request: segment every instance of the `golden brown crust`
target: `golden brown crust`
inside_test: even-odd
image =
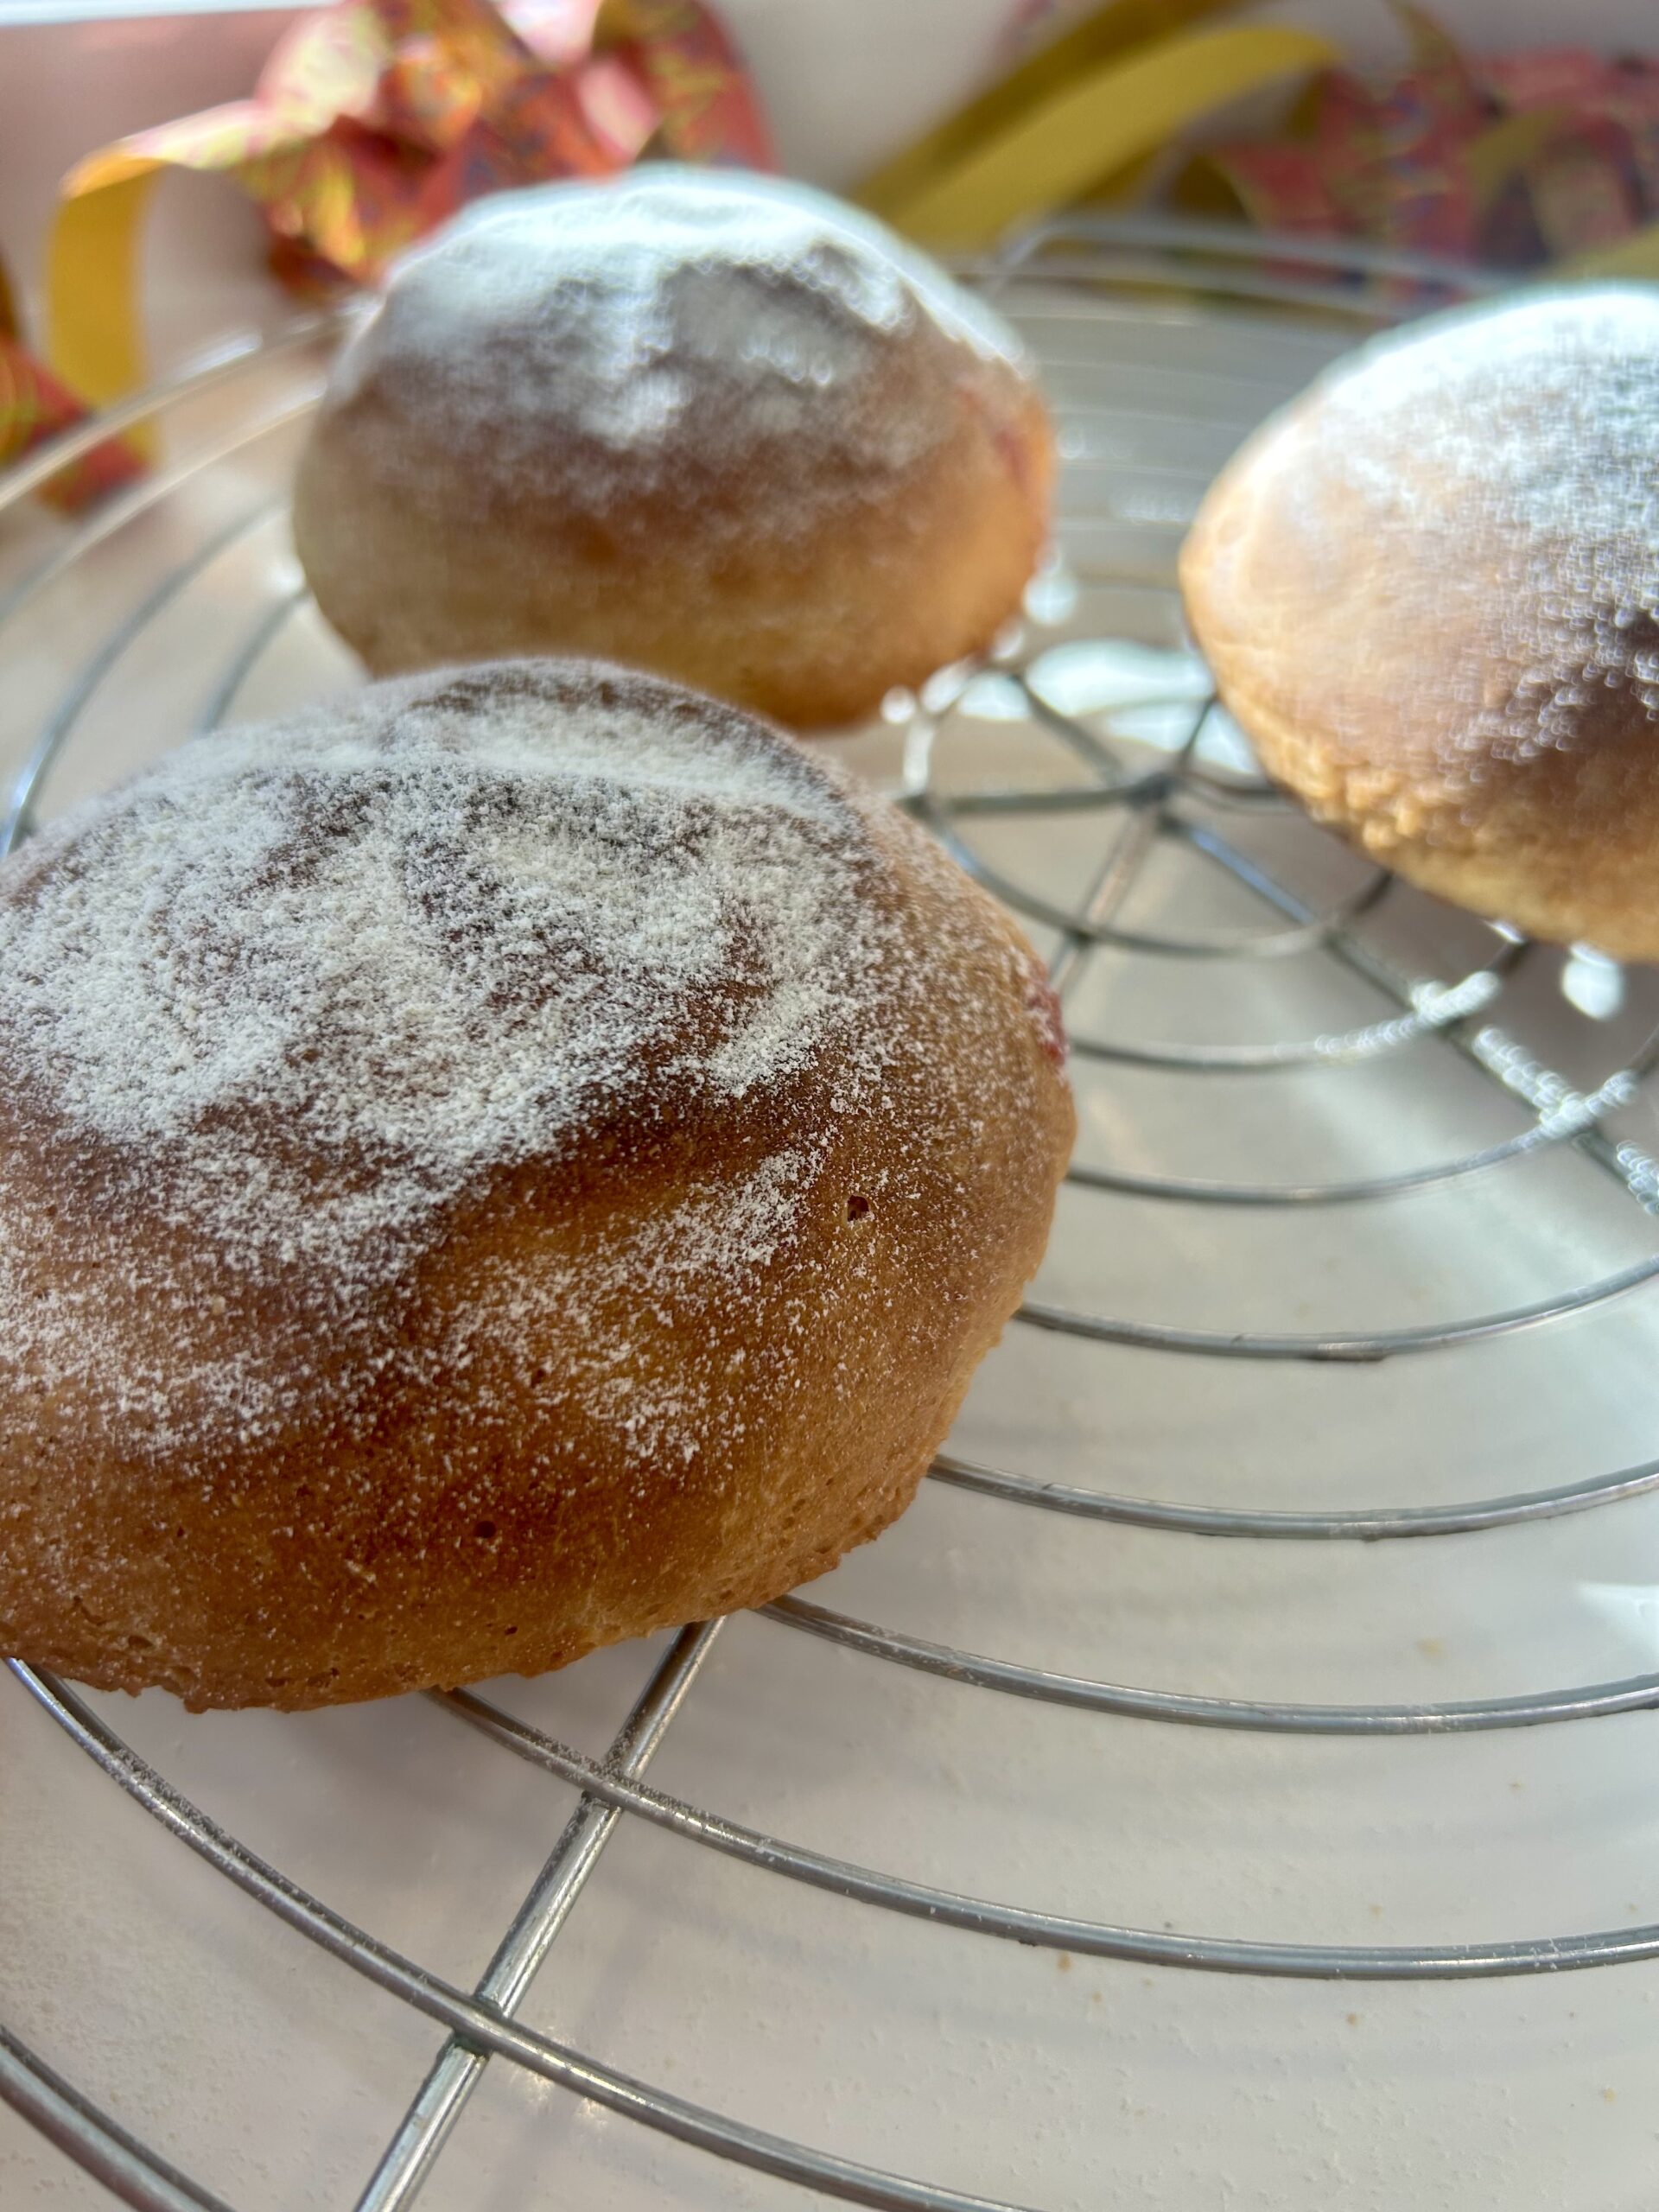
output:
[[[894,686],[917,687],[938,668],[985,649],[1017,609],[1046,541],[1054,454],[1046,410],[1033,393],[1009,390],[1004,418],[995,423],[962,392],[944,390],[939,402],[957,416],[951,435],[875,498],[846,505],[820,537],[780,541],[757,527],[717,551],[709,542],[709,499],[640,497],[616,513],[608,543],[554,505],[529,504],[467,541],[466,563],[457,561],[458,461],[434,454],[429,506],[368,477],[357,459],[353,425],[373,398],[319,418],[299,472],[293,518],[296,547],[322,612],[375,675],[443,663],[552,652],[585,653],[651,670],[804,730],[846,726],[874,710]]]
[[[1048,414],[1010,332],[1007,352],[916,305],[890,321],[866,322],[804,262],[800,271],[707,265],[661,281],[665,299],[688,326],[682,372],[696,387],[676,418],[627,442],[581,378],[527,399],[519,347],[443,320],[424,298],[444,281],[442,248],[392,289],[376,321],[349,346],[315,419],[297,476],[295,543],[323,613],[375,674],[520,654],[576,652],[648,669],[804,729],[844,725],[875,709],[887,692],[986,646],[1018,607],[1046,537],[1055,455]],[[822,346],[824,388],[783,403],[735,352],[747,319],[771,308],[787,317],[791,344]],[[508,336],[531,342],[533,318],[638,316],[631,296],[595,309],[591,286],[546,291],[519,277],[524,295]],[[699,353],[696,302],[675,308],[686,285],[710,289],[732,329],[729,373]],[[899,269],[855,235],[861,274],[900,283]],[[702,191],[775,196],[779,188],[722,178]],[[834,205],[801,193],[808,210]]]
[[[632,1110],[583,1129],[556,1154],[505,1163],[458,1196],[406,1267],[349,1293],[314,1258],[264,1272],[230,1266],[162,1178],[112,1212],[109,1161],[27,1084],[0,1096],[0,1217],[11,1226],[1,1271],[8,1310],[60,1309],[103,1351],[95,1373],[29,1354],[27,1330],[0,1341],[0,1649],[109,1689],[166,1686],[192,1706],[309,1706],[558,1666],[604,1643],[769,1598],[826,1568],[902,1510],[1039,1258],[1074,1123],[1040,986],[1013,926],[906,819],[849,790],[876,857],[869,887],[896,933],[885,941],[906,988],[875,1014],[891,1027],[881,1097],[845,1108],[834,1057],[666,1124]],[[775,1247],[739,1270],[653,1265],[664,1230],[736,1191],[782,1147],[810,1162]],[[634,1402],[656,1408],[662,1446],[642,1451],[618,1395],[619,1358]],[[222,1371],[244,1360],[258,1388],[227,1402]],[[29,895],[16,864],[0,891]],[[624,696],[661,688],[616,677]]]
[[[1179,575],[1190,620],[1224,702],[1254,743],[1264,768],[1328,823],[1409,881],[1548,940],[1592,942],[1622,957],[1659,959],[1659,549],[1649,516],[1659,414],[1659,305],[1645,291],[1592,287],[1417,327],[1344,364],[1247,444],[1211,487],[1183,550]]]

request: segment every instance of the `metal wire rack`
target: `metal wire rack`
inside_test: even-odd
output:
[[[1570,1165],[1579,1186],[1631,1202],[1603,1238],[1611,1257],[1584,1279],[1423,1319],[1342,1327],[1173,1324],[1033,1292],[1018,1328],[1182,1370],[1194,1361],[1345,1370],[1452,1353],[1599,1312],[1658,1278],[1659,1163],[1638,1139],[1659,1030],[1643,1033],[1643,985],[1586,949],[1564,958],[1502,929],[1463,923],[1337,850],[1258,778],[1181,640],[1169,582],[1173,546],[1210,467],[1276,392],[1248,368],[1233,374],[1230,415],[1210,423],[1200,391],[1161,427],[1114,398],[1114,364],[1157,317],[1224,319],[1241,300],[1287,385],[1401,304],[1478,290],[1479,273],[1300,245],[1275,251],[1215,230],[1078,222],[1033,232],[988,272],[1013,312],[1041,327],[1067,460],[1060,567],[1039,582],[1025,629],[985,664],[946,671],[853,747],[890,772],[898,798],[1033,928],[1071,1010],[1079,1088],[1105,1096],[1154,1078],[1211,1096],[1221,1127],[1243,1088],[1295,1084],[1310,1100],[1410,1061],[1422,1087],[1471,1084],[1507,1128],[1427,1160],[1376,1166],[1385,1125],[1355,1105],[1332,1109],[1341,1160],[1328,1173],[1171,1173],[1128,1108],[1071,1167],[1062,1220],[1106,1199],[1128,1203],[1149,1239],[1174,1215],[1365,1220],[1395,1199],[1490,1188],[1517,1209],[1541,1156]],[[520,2005],[621,1821],[864,1908],[1057,1953],[1206,1974],[1345,1982],[1433,1982],[1548,1974],[1659,1957],[1659,1920],[1492,1941],[1370,1943],[1248,1939],[1109,1923],[911,1878],[726,1817],[645,1778],[725,1629],[716,1621],[685,1628],[659,1660],[602,1757],[587,1756],[487,1694],[438,1700],[448,1715],[577,1792],[576,1808],[474,1987],[441,1975],[354,1923],[219,1825],[117,1733],[103,1703],[16,1661],[13,1683],[162,1827],[302,1938],[438,2025],[446,2040],[355,2202],[363,2212],[412,2202],[493,2057],[716,2158],[865,2207],[1012,2212],[1007,2202],[876,2168],[711,2110],[524,2024]],[[239,485],[240,458],[303,418],[334,328],[325,321],[200,367],[118,410],[124,422],[224,400],[190,453],[104,510],[0,601],[0,660],[12,673],[15,764],[0,815],[0,847],[12,849],[42,810],[112,772],[108,703],[214,567],[281,530],[281,497]],[[791,1597],[766,1610],[779,1627],[977,1692],[1143,1722],[1281,1736],[1438,1736],[1532,1727],[1659,1707],[1659,1671],[1467,1699],[1315,1703],[1139,1686],[1012,1660]],[[951,1450],[932,1469],[933,1484],[1049,1517],[1242,1546],[1355,1545],[1504,1534],[1659,1493],[1659,1458],[1527,1487],[1357,1505],[1334,1478],[1319,1503],[1192,1502],[1103,1489]],[[1,2024],[0,2094],[124,2202],[149,2212],[226,2211],[225,2200],[188,2177]],[[241,710],[306,613],[304,592],[279,556],[235,584],[233,623],[210,608],[191,636],[201,728]],[[1370,1012],[1304,1034],[1165,1036],[1124,1016],[1122,976],[1200,976],[1224,1031],[1247,1014],[1290,1020],[1302,1001],[1286,979],[1315,969]],[[111,621],[97,614],[100,553],[209,486],[214,496]],[[92,431],[14,474],[0,503],[15,503]],[[67,688],[53,597],[69,588],[78,642]],[[1573,1066],[1553,1066],[1529,1039],[1540,1025],[1569,1039]],[[1211,922],[1198,887],[1218,897],[1233,918]]]

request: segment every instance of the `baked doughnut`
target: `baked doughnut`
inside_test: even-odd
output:
[[[1433,320],[1372,342],[1325,376],[1247,445],[1209,493],[1182,554],[1181,577],[1192,626],[1226,704],[1254,743],[1266,770],[1380,861],[1430,891],[1546,939],[1591,942],[1619,957],[1659,960],[1659,288],[1611,284],[1541,290]]]
[[[293,512],[296,544],[323,613],[376,673],[520,653],[575,652],[653,670],[801,728],[844,724],[877,708],[885,694],[985,645],[1018,607],[1046,534],[1053,443],[1024,349],[1004,322],[876,223],[819,193],[754,176],[653,165],[612,183],[556,185],[488,199],[401,264],[372,316],[340,354],[301,461]]]
[[[651,677],[588,664],[524,662],[436,672],[380,686],[281,724],[193,741],[119,791],[67,814],[0,868],[0,1649],[108,1688],[165,1685],[194,1707],[321,1704],[560,1665],[604,1643],[775,1596],[880,1530],[904,1507],[1039,1257],[1073,1123],[1052,995],[1018,931],[909,820],[762,722]]]

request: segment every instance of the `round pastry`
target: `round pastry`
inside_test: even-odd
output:
[[[1254,743],[1266,770],[1376,859],[1426,889],[1547,939],[1589,941],[1619,957],[1659,960],[1659,287],[1603,285],[1537,291],[1420,324],[1372,343],[1325,376],[1247,445],[1211,490],[1184,550],[1180,574],[1192,625],[1226,704]]]
[[[803,728],[847,723],[988,641],[1017,607],[1046,537],[1052,458],[1051,426],[1021,346],[1006,324],[880,226],[823,194],[759,177],[652,165],[619,181],[546,187],[486,200],[397,269],[376,311],[341,353],[302,455],[295,498],[295,541],[322,613],[376,673],[517,653],[575,652],[648,668]]]
[[[773,1597],[877,1532],[904,1507],[1039,1257],[1073,1126],[1053,1001],[1031,952],[998,909],[907,819],[761,722],[651,677],[589,664],[524,662],[438,672],[378,687],[284,723],[192,741],[124,788],[69,813],[0,868],[0,1649],[109,1688],[166,1685],[192,1706],[312,1705],[557,1666],[603,1643]]]

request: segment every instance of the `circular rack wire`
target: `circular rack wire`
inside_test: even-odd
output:
[[[1247,1045],[1171,1043],[1081,1030],[1071,1041],[1077,1059],[1208,1077],[1321,1070],[1330,1081],[1420,1043],[1452,1055],[1519,1105],[1524,1126],[1488,1147],[1388,1174],[1287,1185],[1158,1177],[1079,1163],[1069,1183],[1182,1207],[1359,1209],[1414,1190],[1525,1171],[1536,1154],[1574,1150],[1649,1213],[1659,1207],[1659,1162],[1604,1128],[1659,1060],[1659,1035],[1586,1090],[1535,1060],[1497,1023],[1503,995],[1535,954],[1512,931],[1492,928],[1484,961],[1461,977],[1427,978],[1402,969],[1376,943],[1373,925],[1398,889],[1380,872],[1319,912],[1249,855],[1228,823],[1287,804],[1244,766],[1214,758],[1215,701],[1195,699],[1185,738],[1147,766],[1053,702],[1033,676],[1032,647],[1017,642],[982,666],[947,671],[906,708],[901,800],[959,861],[1028,923],[1052,935],[1055,987],[1068,995],[1102,950],[1166,963],[1272,963],[1317,950],[1382,995],[1393,1011],[1350,1031]],[[1659,1924],[1443,1946],[1290,1944],[1122,1926],[960,1893],[822,1853],[650,1787],[645,1769],[721,1634],[716,1620],[682,1630],[600,1760],[584,1756],[472,1692],[436,1700],[455,1720],[577,1789],[581,1803],[474,1989],[458,1987],[348,1921],[224,1830],[136,1752],[70,1685],[13,1660],[13,1682],[160,1826],[296,1932],[447,2030],[448,2040],[358,2200],[359,2212],[391,2212],[412,2202],[492,2057],[709,2153],[855,2204],[926,2212],[1018,2212],[758,2130],[613,2069],[517,2019],[519,2004],[620,1820],[645,1821],[690,1845],[863,1906],[1029,1945],[1198,1973],[1342,1980],[1431,1981],[1557,1973],[1659,1957]],[[1659,1707],[1659,1673],[1462,1702],[1328,1705],[1214,1698],[1057,1673],[925,1638],[793,1596],[766,1609],[779,1627],[982,1691],[1166,1725],[1291,1734],[1395,1736],[1532,1727]],[[1032,232],[979,276],[1011,297],[1033,280],[1090,294],[1179,282],[1211,297],[1314,309],[1363,329],[1385,320],[1406,286],[1413,307],[1471,296],[1490,286],[1481,271],[1153,220],[1072,220]],[[1489,1532],[1603,1509],[1659,1489],[1659,1459],[1529,1491],[1445,1503],[1294,1511],[1166,1501],[1083,1488],[945,1452],[932,1481],[1039,1513],[1241,1543],[1373,1543]],[[1183,1358],[1347,1364],[1432,1356],[1587,1311],[1659,1278],[1652,1255],[1544,1298],[1408,1327],[1300,1334],[1205,1331],[1027,1300],[1020,1326]],[[124,2203],[148,2212],[228,2212],[218,2198],[142,2143],[0,2024],[0,2094]],[[237,511],[150,588],[81,664],[35,729],[0,804],[0,851],[26,837],[38,794],[100,687],[146,631],[216,557],[273,520],[271,500]],[[971,685],[988,677],[1017,692],[1020,709],[1071,755],[1076,780],[953,793],[938,777],[936,742]],[[195,476],[312,404],[315,395],[236,429],[112,500],[0,603],[0,652],[21,636],[39,596]],[[0,485],[0,508],[13,504],[116,427],[140,423],[332,335],[327,317],[200,365],[55,442]],[[987,822],[1045,816],[1098,823],[1100,865],[1087,898],[1065,905],[1000,872],[976,842]],[[1155,852],[1230,879],[1268,912],[1263,927],[1171,934],[1128,925],[1122,910]],[[213,645],[217,672],[202,725],[217,725],[304,603],[287,585],[255,607],[241,635]],[[1167,597],[1172,528],[1158,518],[1120,580]]]

